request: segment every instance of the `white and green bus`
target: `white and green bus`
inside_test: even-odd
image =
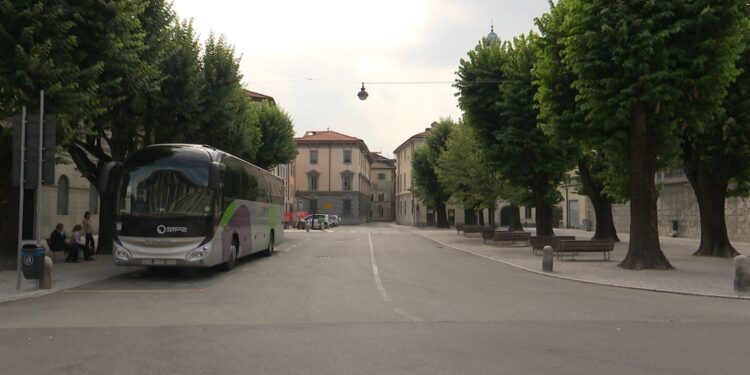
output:
[[[160,144],[146,147],[133,153],[121,166],[116,233],[114,237],[114,258],[117,265],[205,267],[220,265],[227,270],[233,268],[239,258],[264,250],[268,256],[283,239],[283,180],[269,172],[220,150],[207,146],[184,144]]]

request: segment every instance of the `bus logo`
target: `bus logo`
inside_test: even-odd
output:
[[[162,235],[166,233],[173,233],[178,232],[187,233],[188,229],[187,227],[167,227],[164,225],[158,225],[156,230],[158,234]]]

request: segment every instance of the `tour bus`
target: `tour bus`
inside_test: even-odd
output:
[[[135,152],[119,167],[120,180],[114,244],[114,256],[116,264],[126,266],[163,266],[208,267],[219,265],[226,270],[233,268],[238,258],[262,251],[270,256],[283,238],[283,180],[267,171],[220,150],[207,146],[184,144],[161,144],[146,147]]]

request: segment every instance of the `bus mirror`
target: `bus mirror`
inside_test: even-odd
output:
[[[220,185],[220,178],[221,174],[226,168],[224,164],[217,162],[211,162],[209,168],[209,187],[214,188],[218,188]]]
[[[117,178],[119,173],[122,168],[122,163],[115,161],[110,161],[105,164],[100,174],[97,188],[99,192],[105,192],[111,183],[113,179]]]

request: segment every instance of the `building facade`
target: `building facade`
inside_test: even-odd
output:
[[[414,153],[417,149],[425,143],[425,138],[429,133],[432,128],[427,128],[423,131],[412,136],[395,149],[394,153],[396,160],[396,210],[395,219],[397,224],[404,225],[419,226],[427,222],[427,212],[426,207],[422,201],[413,194],[412,189],[412,169],[411,165]]]
[[[369,221],[371,206],[370,201],[371,191],[370,170],[373,161],[371,153],[363,140],[332,131],[308,131],[302,137],[294,138],[299,152],[294,163],[296,187],[297,210],[340,215],[342,225],[365,223]]]
[[[395,216],[396,186],[395,181],[396,171],[395,160],[387,158],[377,153],[373,153],[373,163],[371,167],[370,182],[371,180],[371,193],[370,197],[371,205],[371,221],[389,222],[395,220]]]

